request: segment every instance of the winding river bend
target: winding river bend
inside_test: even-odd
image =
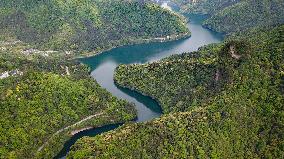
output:
[[[200,47],[208,44],[220,42],[223,38],[221,34],[216,33],[202,27],[201,23],[206,17],[198,15],[186,15],[191,21],[187,24],[192,34],[190,38],[171,42],[161,43],[153,43],[121,47],[107,51],[103,53],[93,57],[82,59],[80,61],[91,67],[92,71],[91,76],[104,88],[115,96],[119,98],[124,99],[130,102],[134,103],[138,113],[138,117],[135,122],[141,122],[151,120],[158,117],[162,114],[162,110],[156,101],[150,98],[136,92],[127,89],[121,88],[114,83],[113,77],[115,68],[120,64],[130,64],[137,63],[139,64],[156,61],[174,54],[180,54],[186,52],[196,51]],[[99,128],[83,131],[73,136],[69,141],[65,143],[63,150],[60,152],[56,158],[64,158],[70,149],[71,146],[80,138],[84,136],[94,136],[114,129],[121,125],[119,124],[112,124],[114,125],[109,125]]]

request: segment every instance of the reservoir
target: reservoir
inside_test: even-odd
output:
[[[187,25],[191,33],[191,37],[189,38],[170,42],[160,43],[153,43],[136,45],[119,47],[92,57],[80,59],[81,62],[89,66],[92,70],[91,75],[101,86],[118,98],[126,100],[135,104],[138,116],[135,122],[141,122],[151,120],[158,117],[162,114],[161,108],[157,102],[149,97],[128,89],[121,88],[114,83],[113,77],[115,68],[121,64],[134,64],[132,63],[141,64],[156,61],[174,54],[178,54],[195,51],[202,46],[213,43],[217,43],[223,40],[223,37],[220,33],[213,32],[201,26],[202,22],[206,17],[201,15],[186,15],[189,20]],[[93,136],[115,129],[122,124],[115,124],[113,125],[107,125],[103,127],[84,131],[73,136],[70,140],[66,142],[62,150],[56,158],[64,158],[70,149],[71,146],[80,138],[84,136]]]

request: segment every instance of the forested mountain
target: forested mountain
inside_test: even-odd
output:
[[[207,14],[211,15],[227,7],[237,3],[241,1],[239,0],[173,0],[171,1],[177,4],[177,5],[181,7],[181,11],[185,13],[202,14]]]
[[[245,0],[224,9],[214,15],[206,21],[204,23],[205,26],[216,31],[221,32],[227,33],[243,31],[255,27],[263,27],[276,26],[284,23],[284,0]]]
[[[42,0],[32,0],[28,1],[24,0],[1,0],[0,5],[0,33],[6,35],[1,38],[9,36],[15,37],[20,40],[34,45],[38,48],[46,49],[65,50],[83,50],[99,52],[103,50],[108,49],[122,45],[152,41],[156,38],[166,38],[168,35],[172,40],[179,38],[188,36],[190,34],[181,17],[152,3],[145,3],[144,1],[128,0],[64,0],[50,0],[46,1]]]
[[[190,35],[182,17],[172,12],[163,9],[157,5],[142,1],[114,0],[7,0],[0,0],[0,106],[1,110],[0,115],[0,158],[53,158],[62,148],[64,143],[75,133],[83,129],[102,126],[108,124],[124,122],[134,119],[136,114],[133,104],[116,98],[98,85],[89,75],[89,69],[75,60],[71,60],[77,55],[89,55],[100,51],[127,44],[155,41],[162,41],[178,39]]]
[[[141,65],[122,65],[117,68],[115,79],[119,85],[133,89],[151,96],[159,101],[163,109],[167,114],[160,118],[146,123],[140,123],[125,125],[118,129],[92,138],[88,137],[82,139],[73,146],[68,158],[87,158],[96,156],[96,158],[110,158],[114,155],[118,158],[280,158],[284,157],[283,141],[284,125],[284,67],[283,63],[284,59],[284,25],[269,30],[265,29],[253,29],[245,34],[235,35],[222,44],[208,46],[196,52],[173,56],[157,62]]]
[[[22,43],[0,43],[0,73],[6,72],[9,76],[0,78],[0,117],[1,115],[0,124],[0,158],[52,158],[62,149],[63,145],[71,136],[72,131],[84,128],[101,126],[107,124],[127,121],[136,117],[133,105],[122,100],[119,100],[103,89],[89,76],[89,69],[85,66],[73,60],[69,60],[63,56],[55,57],[41,55],[41,53],[28,55],[21,52],[29,46]],[[58,52],[53,54],[62,54]]]
[[[157,100],[165,113],[162,117],[143,123],[128,123],[115,130],[92,137],[81,138],[73,147],[67,158],[216,158],[284,158],[284,40],[284,4],[282,0],[172,0],[183,7],[183,12],[209,14],[209,18],[204,22],[203,26],[229,35],[223,43],[205,46],[194,52],[171,56],[160,61],[144,64],[121,65],[115,70],[114,79],[117,85],[134,90]],[[100,86],[89,74],[90,69],[73,58],[80,56],[89,56],[118,46],[146,42],[175,40],[191,35],[183,17],[146,0],[0,0],[0,154],[0,158],[54,158],[70,137],[81,131],[114,123],[123,123],[136,119],[137,113],[133,104],[115,97]],[[160,116],[160,111],[154,114]]]
[[[187,101],[189,100],[198,100],[204,98],[208,98],[209,94],[215,94],[215,92],[207,90],[213,88],[214,82],[211,77],[214,77],[216,68],[218,66],[211,64],[214,58],[210,59],[198,58],[201,53],[205,53],[214,51],[216,50],[209,50],[210,46],[197,52],[190,54],[185,54],[181,56],[173,56],[165,59],[161,61],[143,65],[121,65],[117,68],[114,76],[115,80],[119,85],[128,86],[133,89],[136,89],[157,99],[163,108],[163,111],[166,113],[172,112],[185,111],[192,108],[185,105],[193,105]],[[201,103],[194,101],[195,105],[199,105]]]
[[[284,23],[284,1],[282,0],[228,0],[176,0],[172,0],[181,7],[182,12],[186,13],[197,14],[209,14],[209,19],[202,24],[208,28],[218,32],[227,33],[237,32],[246,30],[255,27],[275,26]]]

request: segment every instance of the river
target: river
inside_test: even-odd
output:
[[[222,35],[202,27],[201,23],[207,17],[199,15],[186,15],[190,20],[187,25],[191,33],[191,37],[186,39],[163,43],[153,43],[136,45],[120,47],[89,58],[81,59],[81,62],[88,65],[92,70],[91,76],[104,88],[115,96],[128,101],[134,103],[138,113],[138,116],[135,122],[141,122],[151,120],[158,117],[162,114],[161,108],[156,101],[150,98],[133,91],[127,89],[121,88],[114,83],[113,77],[115,68],[120,64],[130,64],[137,63],[139,64],[156,61],[174,54],[180,54],[186,52],[196,51],[199,47],[213,43],[217,43],[223,40],[223,36]],[[67,142],[65,144],[63,149],[56,158],[64,158],[70,149],[71,146],[80,138],[84,136],[94,136],[117,128],[121,124],[114,124],[102,127],[84,131],[75,135]]]

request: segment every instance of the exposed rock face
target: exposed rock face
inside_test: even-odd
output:
[[[233,58],[239,60],[241,57],[241,55],[238,55],[235,50],[236,50],[235,47],[236,46],[230,46],[230,53],[232,57]]]
[[[66,75],[69,76],[70,76],[69,67],[67,66],[65,67],[66,71]]]
[[[73,136],[82,131],[88,130],[94,128],[92,127],[87,127],[85,128],[84,128],[72,131],[71,134]]]
[[[216,82],[220,80],[220,70],[217,70],[215,74],[215,80]]]

